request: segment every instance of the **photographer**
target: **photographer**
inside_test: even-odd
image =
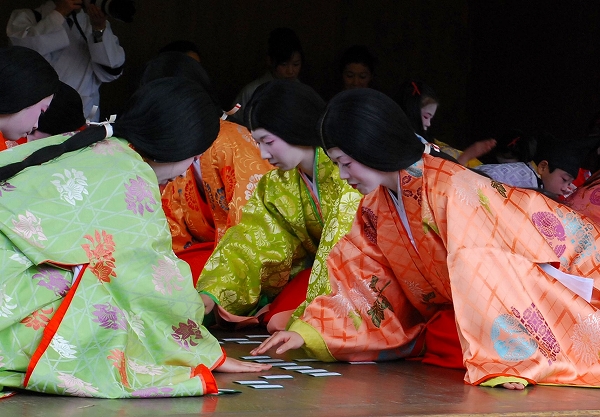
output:
[[[84,116],[91,117],[91,121],[98,121],[99,112],[92,114],[93,106],[99,106],[99,88],[102,83],[113,81],[121,75],[125,59],[125,54],[112,30],[104,12],[94,4],[90,4],[89,0],[56,0],[48,1],[36,9],[21,9],[13,11],[7,26],[7,34],[12,44],[27,47],[37,51],[49,61],[59,75],[60,80],[77,90],[83,101]]]

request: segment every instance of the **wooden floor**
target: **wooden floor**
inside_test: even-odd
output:
[[[324,369],[342,375],[317,377],[278,367],[259,374],[215,374],[220,388],[236,390],[240,393],[190,398],[161,399],[109,400],[48,396],[24,392],[0,401],[0,417],[73,417],[77,416],[102,417],[197,416],[201,414],[220,416],[308,416],[312,417],[399,416],[600,416],[600,389],[533,386],[519,392],[496,388],[473,387],[463,384],[463,371],[445,369],[410,361],[402,361],[373,364],[361,364],[306,362],[299,361],[306,356],[300,351],[282,355],[271,353],[271,357],[318,369]],[[263,340],[246,336],[260,334],[255,332],[215,333],[231,358],[245,356],[255,345],[222,340],[226,338],[246,338],[251,341]],[[289,374],[292,379],[266,380],[270,384],[281,384],[283,389],[257,389],[233,382],[243,380],[261,380],[260,375]]]

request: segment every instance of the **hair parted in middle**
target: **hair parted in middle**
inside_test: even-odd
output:
[[[398,104],[385,94],[372,89],[356,89],[340,92],[330,101],[320,122],[320,132],[323,146],[326,150],[337,146],[346,154],[357,161],[369,167],[380,171],[391,172],[407,168],[421,158],[426,146],[418,139],[406,116]]]

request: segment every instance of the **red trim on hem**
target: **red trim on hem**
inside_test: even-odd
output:
[[[214,394],[218,393],[218,389],[216,381],[211,371],[205,365],[201,364],[194,369],[193,369],[191,377],[199,377],[203,385],[203,394]]]
[[[39,345],[33,355],[30,361],[24,378],[23,387],[26,388],[30,378],[37,364],[49,346],[61,323],[75,294],[84,272],[87,268],[88,264],[84,264],[79,274],[58,308],[56,312],[45,328]]]

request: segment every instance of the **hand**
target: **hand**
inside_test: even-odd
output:
[[[104,30],[106,27],[106,15],[94,4],[89,4],[86,9],[86,11],[90,19],[90,22],[92,26],[93,30]]]
[[[486,139],[484,140],[478,141],[466,148],[464,152],[459,156],[458,161],[461,165],[467,165],[468,161],[474,158],[478,158],[481,156],[486,154],[492,150],[496,145],[496,139]]]
[[[525,386],[521,383],[515,382],[508,382],[503,384],[503,387],[510,390],[524,390]]]
[[[279,346],[276,350],[276,354],[281,354],[291,349],[297,349],[303,346],[305,342],[300,334],[292,331],[280,331],[275,333],[267,339],[256,348],[251,351],[251,355],[258,355],[264,353],[274,347]]]
[[[65,17],[66,17],[74,11],[82,9],[82,0],[55,0],[56,5],[55,10],[60,13]]]
[[[201,296],[202,301],[204,302],[205,310],[204,314],[206,315],[210,313],[213,309],[215,305],[215,301],[212,298],[205,294],[200,294]]]
[[[253,362],[248,362],[242,361],[228,357],[221,366],[215,368],[215,372],[230,373],[257,372],[265,371],[270,369],[272,365],[268,364],[264,364]]]

